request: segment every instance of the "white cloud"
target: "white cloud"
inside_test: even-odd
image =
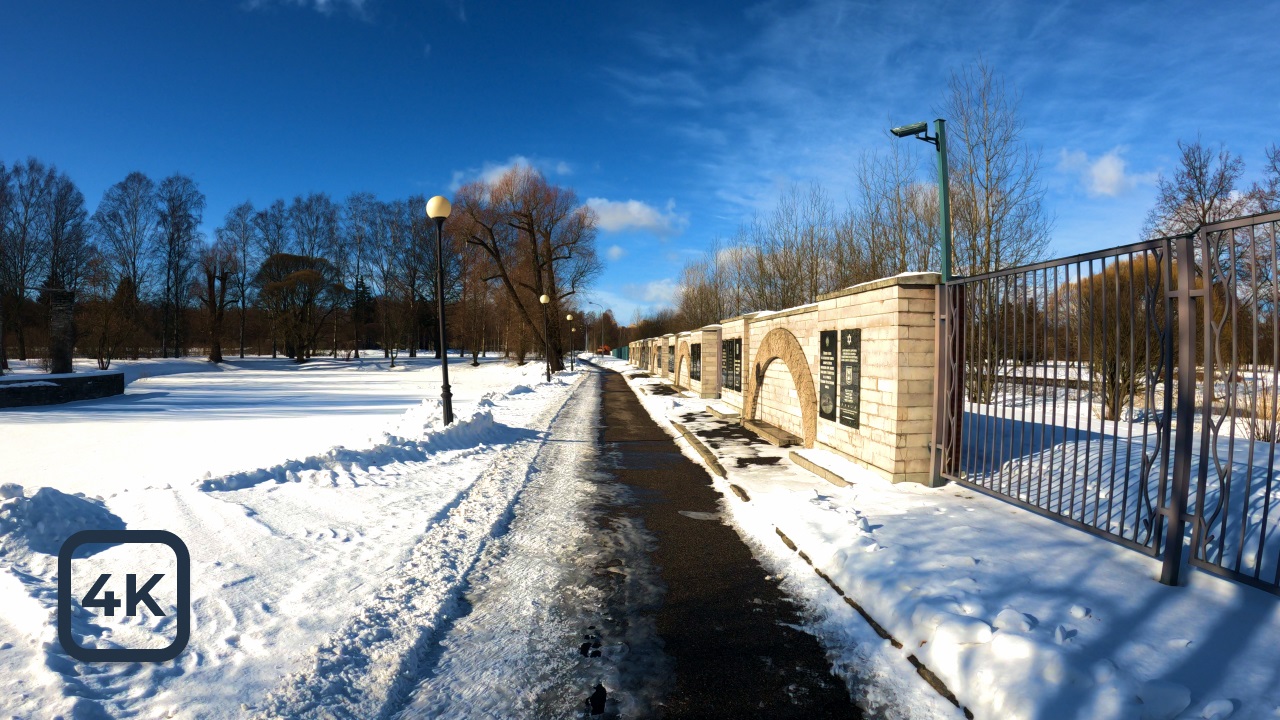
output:
[[[339,8],[346,8],[358,17],[367,18],[365,11],[366,0],[278,0],[282,3],[307,8],[312,8],[325,15],[329,15]],[[244,7],[250,10],[255,10],[273,4],[273,0],[245,0]]]
[[[1099,157],[1092,159],[1083,151],[1069,151],[1064,149],[1061,153],[1059,166],[1062,171],[1078,175],[1088,194],[1095,197],[1115,197],[1125,193],[1139,185],[1149,184],[1155,181],[1156,173],[1132,173],[1128,171],[1126,162],[1122,155],[1124,148],[1118,146]]]
[[[615,262],[620,260],[626,255],[626,250],[618,245],[612,245],[607,249],[606,254],[609,260]]]
[[[645,283],[625,284],[622,289],[624,295],[643,305],[673,305],[677,299],[680,288],[679,283],[673,279],[666,278]]]
[[[545,175],[565,176],[572,173],[572,168],[567,162],[532,158],[522,155],[513,155],[503,162],[486,161],[478,168],[470,168],[453,172],[450,188],[453,192],[466,183],[480,180],[491,184],[511,169],[518,167],[530,167],[538,170]]]
[[[600,228],[608,232],[616,232],[628,230],[636,230],[647,231],[662,237],[679,234],[688,226],[688,218],[686,214],[676,212],[674,200],[669,200],[663,211],[639,200],[615,201],[596,197],[586,199],[586,204],[598,214]]]

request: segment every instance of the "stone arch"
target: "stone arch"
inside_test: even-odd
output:
[[[688,389],[691,382],[689,362],[690,362],[690,353],[688,341],[681,341],[676,353],[675,364],[675,374],[673,379],[673,383],[678,386]],[[681,383],[682,375],[688,382]]]
[[[806,356],[794,334],[783,328],[775,328],[766,334],[751,360],[752,371],[747,378],[749,386],[744,394],[744,406],[742,415],[743,419],[756,419],[760,392],[767,368],[774,360],[781,360],[789,370],[801,407],[804,448],[813,448],[816,441],[817,429],[817,403],[816,392]]]

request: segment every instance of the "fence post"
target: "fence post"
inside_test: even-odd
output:
[[[947,481],[943,474],[959,474],[959,445],[962,420],[964,392],[963,386],[964,358],[963,315],[964,285],[950,286],[942,284],[937,286],[935,337],[934,418],[931,451],[931,487],[940,487]],[[953,306],[951,299],[952,291],[956,294],[958,302]]]
[[[1178,337],[1176,419],[1172,489],[1167,506],[1163,509],[1167,522],[1160,582],[1167,585],[1178,585],[1181,571],[1187,506],[1189,494],[1195,409],[1196,367],[1196,333],[1194,293],[1194,274],[1195,260],[1192,234],[1174,238],[1178,277],[1178,287],[1175,293],[1178,311]],[[1206,383],[1212,381],[1206,375]]]

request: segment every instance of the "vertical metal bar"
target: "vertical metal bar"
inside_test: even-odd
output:
[[[1173,241],[1167,240],[1164,244],[1164,263],[1161,287],[1165,311],[1165,324],[1161,347],[1161,362],[1163,388],[1161,412],[1162,422],[1158,423],[1157,430],[1160,435],[1160,467],[1157,491],[1157,512],[1153,519],[1153,547],[1159,544],[1166,526],[1164,512],[1171,494],[1172,427],[1174,420],[1174,346],[1176,306],[1174,275],[1174,263],[1175,253]]]
[[[1115,351],[1112,378],[1113,407],[1112,412],[1113,417],[1112,450],[1111,456],[1106,527],[1108,532],[1112,532],[1112,521],[1115,502],[1115,482],[1117,470],[1120,411],[1120,403],[1124,377],[1120,363],[1120,325],[1119,316],[1122,311],[1120,299],[1120,276],[1121,272],[1120,259],[1118,254],[1113,260],[1112,266],[1115,278],[1114,317],[1108,317],[1108,322],[1113,322],[1115,333]]]
[[[946,397],[946,386],[949,380],[950,368],[946,327],[948,311],[948,286],[940,285],[936,287],[935,306],[935,359],[934,418],[931,449],[931,487],[939,487],[946,482],[942,477],[943,467],[943,444],[946,440],[946,415],[942,398]]]
[[[1249,239],[1250,293],[1253,302],[1252,322],[1252,338],[1250,364],[1252,387],[1250,409],[1251,418],[1249,422],[1254,427],[1258,427],[1257,408],[1257,370],[1258,340],[1257,333],[1258,291],[1256,270],[1257,252],[1256,236],[1253,225],[1247,228]],[[1239,571],[1243,563],[1243,553],[1246,540],[1246,533],[1249,526],[1249,504],[1251,492],[1255,443],[1255,433],[1249,432],[1244,491],[1242,498],[1242,507],[1240,527],[1240,536],[1236,554],[1235,569]]]
[[[1094,273],[1094,265],[1092,259],[1088,262],[1090,275],[1088,287],[1090,297],[1088,318],[1089,322],[1089,338],[1090,399],[1086,423],[1086,437],[1092,436],[1092,410],[1094,395],[1093,390],[1095,381],[1106,377],[1097,372],[1095,347],[1097,318],[1099,311],[1094,305],[1094,296],[1097,285],[1102,282],[1098,275]],[[1088,499],[1087,484],[1092,465],[1092,460],[1089,454],[1091,450],[1092,439],[1086,444],[1085,461],[1085,496],[1082,509],[1082,521],[1087,522],[1084,518],[1088,516]],[[1100,478],[1095,487],[1094,515],[1095,519],[1092,524],[1096,526],[1096,521],[1098,509],[1097,496],[1100,492]],[[1104,416],[1105,414],[1105,387],[1104,389]],[[1105,310],[1101,310],[1102,316],[1105,316]],[[1102,268],[1105,273],[1105,260]],[[1102,448],[1101,440],[1098,447]],[[1105,308],[1105,301],[1101,307]],[[1098,455],[1101,456],[1101,448]]]
[[[995,471],[992,477],[991,487],[1007,494],[1011,488],[1005,487],[1004,456],[1012,440],[1012,426],[1009,426],[1006,434],[1006,417],[1008,397],[1005,363],[1011,330],[1007,325],[1009,319],[1008,304],[1010,277],[1006,276],[1000,279],[1000,284],[1003,294],[997,298],[997,313],[1000,319],[1000,349],[994,365],[996,372],[993,381],[999,395],[999,419],[998,448]]]
[[[1168,523],[1160,582],[1169,585],[1178,585],[1182,561],[1183,540],[1189,485],[1195,410],[1195,340],[1194,305],[1192,297],[1194,262],[1191,235],[1185,235],[1176,239],[1179,279],[1177,291],[1179,339],[1176,449],[1174,453],[1173,486],[1169,504],[1165,510]],[[1210,402],[1213,394],[1211,387],[1207,392]]]
[[[1016,387],[1020,389],[1020,401],[1018,409],[1018,439],[1015,452],[1021,453],[1027,445],[1028,424],[1026,419],[1027,411],[1027,384],[1025,356],[1025,337],[1027,333],[1026,302],[1026,274],[1020,273],[1013,277],[1022,279],[1023,285],[1021,290],[1017,292],[1016,319],[1021,321],[1021,332],[1015,334],[1017,359],[1015,370],[1022,369],[1022,381],[1018,381],[1015,373]],[[1023,460],[1020,454],[1017,478],[1018,491],[1016,497],[1030,503],[1029,482],[1029,460]]]
[[[1070,517],[1075,518],[1077,488],[1084,489],[1086,484],[1078,481],[1078,463],[1081,437],[1079,424],[1081,407],[1083,382],[1083,369],[1082,365],[1083,351],[1083,319],[1086,311],[1083,299],[1083,274],[1081,264],[1076,262],[1076,334],[1077,338],[1076,365],[1077,370],[1074,433],[1072,471],[1070,482],[1072,490]],[[1084,500],[1082,495],[1081,504],[1083,509]]]
[[[1228,431],[1227,465],[1220,484],[1220,500],[1217,511],[1221,516],[1216,563],[1221,566],[1225,550],[1227,527],[1230,511],[1230,499],[1234,476],[1234,464],[1237,405],[1236,378],[1239,373],[1238,342],[1238,313],[1236,264],[1237,260],[1233,230],[1225,230],[1219,235],[1227,241],[1229,260],[1229,274],[1224,272],[1225,311],[1229,312],[1231,355],[1231,362],[1228,374],[1226,420],[1229,424]],[[1206,284],[1206,293],[1210,290],[1212,284]]]
[[[978,389],[980,393],[989,388],[990,395],[986,397],[986,407],[982,458],[985,464],[979,468],[982,478],[990,477],[992,460],[995,449],[995,436],[999,426],[999,422],[996,416],[995,375],[984,377],[992,366],[996,333],[994,326],[995,284],[994,280],[983,280],[974,286],[975,291],[980,290],[978,310],[981,314],[981,321],[983,329],[980,344],[980,356],[974,359],[974,364],[984,376]]]
[[[1062,503],[1060,474],[1054,474],[1054,448],[1056,444],[1058,427],[1057,400],[1059,394],[1058,377],[1059,355],[1059,337],[1061,329],[1060,304],[1058,273],[1059,266],[1055,266],[1053,270],[1052,293],[1053,312],[1051,325],[1053,333],[1052,349],[1052,396],[1050,406],[1050,412],[1052,420],[1049,448],[1050,461],[1049,470],[1051,481],[1051,499],[1056,496],[1056,513],[1061,513]],[[1046,307],[1046,321],[1050,315]]]
[[[1032,408],[1033,422],[1035,408],[1039,407],[1041,411],[1041,420],[1039,424],[1039,442],[1034,445],[1038,462],[1036,472],[1036,506],[1048,508],[1043,497],[1045,417],[1045,404],[1040,401],[1037,389],[1042,387],[1039,382],[1041,352],[1039,343],[1044,340],[1046,329],[1037,335],[1037,330],[1044,319],[1039,310],[1039,283],[1035,282],[1039,274],[1032,272],[1032,313],[1033,317],[1032,336],[1032,358],[1033,362],[1032,397],[1035,403]],[[1033,427],[1033,443],[1035,442],[1034,425]]]
[[[952,310],[956,323],[952,332],[953,344],[958,355],[954,364],[958,379],[967,363],[965,338],[967,322],[967,288],[964,283],[956,287],[955,304]],[[950,387],[952,395],[949,404],[955,418],[954,426],[956,430],[955,436],[948,447],[948,471],[952,474],[958,475],[964,428],[961,422],[964,416],[964,388],[961,383],[953,382]]]
[[[1151,282],[1153,251],[1147,251],[1144,255],[1144,280],[1143,299],[1145,326],[1146,330],[1143,335],[1143,369],[1146,386],[1144,390],[1144,402],[1146,406],[1142,430],[1142,462],[1140,467],[1141,475],[1139,479],[1140,502],[1135,522],[1135,540],[1138,540],[1137,529],[1141,527],[1144,511],[1148,514],[1147,518],[1152,524],[1147,534],[1148,542],[1154,542],[1154,518],[1150,517],[1151,504],[1150,499],[1150,474],[1155,465],[1154,458],[1148,454],[1150,427],[1153,415],[1157,412],[1155,406],[1155,390],[1159,378],[1152,372],[1151,353],[1151,328],[1158,327],[1155,314],[1156,306],[1151,303],[1152,295]],[[1160,266],[1157,259],[1155,272],[1160,272]],[[1157,276],[1157,287],[1162,287],[1159,276]]]
[[[1135,261],[1132,251],[1128,256],[1129,320],[1130,318],[1128,380],[1129,392],[1128,405],[1131,416],[1127,425],[1127,433],[1123,485],[1123,496],[1119,534],[1124,537],[1129,511],[1129,499],[1132,476],[1131,458],[1132,460],[1134,413],[1136,412],[1135,401],[1136,386],[1138,382],[1135,348],[1136,343],[1133,335],[1137,332],[1148,332],[1145,326],[1137,317],[1134,293],[1135,287],[1133,266]],[[1136,518],[1134,522],[1136,541]]]
[[[1276,447],[1277,415],[1277,403],[1280,399],[1280,310],[1277,283],[1280,279],[1280,258],[1277,258],[1277,223],[1270,223],[1270,238],[1269,243],[1272,263],[1271,290],[1272,351],[1271,355],[1272,377],[1270,402],[1267,406],[1267,420],[1269,424],[1269,445],[1262,519],[1259,541],[1259,547],[1254,564],[1254,576],[1260,578],[1262,560],[1265,549],[1272,495],[1273,472]],[[1278,559],[1274,584],[1280,585],[1280,559]]]

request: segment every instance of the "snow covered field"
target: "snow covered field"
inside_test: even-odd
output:
[[[412,601],[417,617],[447,623],[463,590],[461,578],[486,547],[488,538],[503,530],[551,422],[579,377],[565,372],[544,383],[541,365],[450,364],[456,423],[441,427],[438,363],[419,359],[391,371],[382,359],[348,363],[322,359],[303,365],[254,358],[215,368],[196,360],[121,362],[131,381],[124,397],[0,413],[1,483],[14,483],[0,491],[0,710],[6,717],[129,718],[270,716],[281,708],[296,716],[331,717],[334,708],[384,710],[412,691],[395,672],[419,662],[426,629],[388,630],[387,610]],[[51,541],[76,529],[120,525],[132,529],[166,529],[178,535],[192,552],[192,636],[186,651],[169,664],[79,663],[66,656],[55,636],[56,550]],[[83,646],[132,646],[141,633],[136,622],[90,623],[78,609],[73,626]],[[73,578],[117,568],[123,545],[75,562]]]
[[[1186,586],[1171,588],[1157,583],[1158,562],[1112,543],[953,485],[932,490],[915,484],[892,485],[826,452],[805,451],[816,463],[839,471],[851,485],[836,488],[788,461],[787,452],[766,445],[719,439],[715,451],[729,476],[719,480],[728,516],[767,564],[789,577],[788,590],[803,598],[833,663],[864,702],[884,707],[887,718],[960,717],[960,712],[921,683],[905,660],[909,652],[930,668],[977,718],[1165,719],[1280,718],[1280,598],[1190,569]],[[645,393],[642,386],[659,382],[651,378],[633,378],[647,408],[660,423],[681,422],[693,433],[723,425],[702,411],[709,401]],[[779,530],[904,647],[898,650],[883,640],[778,537]],[[745,488],[751,502],[737,500],[728,483]],[[613,368],[631,369],[621,361],[607,361]],[[685,454],[701,461],[690,447]]]

